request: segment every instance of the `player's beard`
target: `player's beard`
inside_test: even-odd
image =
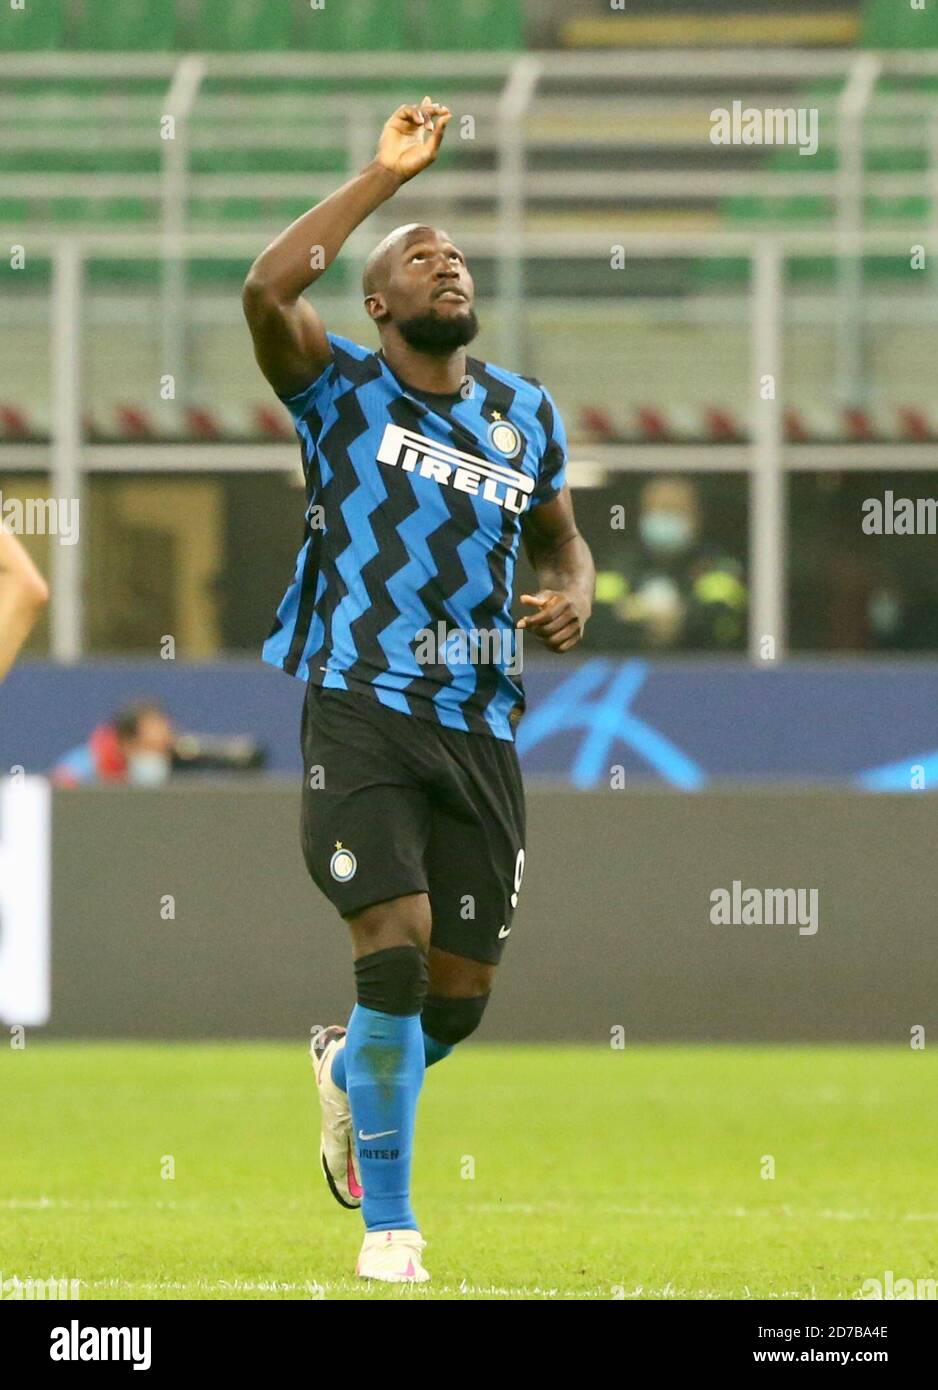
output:
[[[414,350],[431,353],[447,352],[465,346],[475,338],[479,330],[479,324],[474,310],[470,308],[467,313],[445,317],[432,310],[398,321],[396,326],[404,339]]]

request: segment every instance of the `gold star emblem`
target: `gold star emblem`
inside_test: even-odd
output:
[[[492,411],[492,417],[493,421],[499,421],[503,418],[500,412],[496,411]]]
[[[342,847],[342,842],[335,842],[335,849],[337,850],[341,850],[343,846]]]

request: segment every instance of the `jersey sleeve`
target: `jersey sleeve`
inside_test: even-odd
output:
[[[333,353],[332,360],[325,367],[318,377],[300,392],[288,397],[279,397],[290,413],[295,423],[301,420],[314,408],[321,416],[329,402],[354,384],[347,368],[351,361],[361,360],[372,355],[363,347],[336,334],[326,333]]]
[[[530,504],[533,507],[555,499],[566,484],[567,438],[563,421],[552,397],[546,388],[542,387],[542,401],[537,413],[537,418],[544,431],[546,442],[539,464],[537,480]]]

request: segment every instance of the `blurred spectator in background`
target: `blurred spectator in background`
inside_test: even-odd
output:
[[[0,682],[4,679],[49,596],[46,584],[19,541],[0,525]]]
[[[57,786],[112,784],[149,787],[160,786],[177,773],[248,773],[262,770],[267,760],[266,750],[250,735],[178,734],[168,713],[158,701],[146,698],[131,702],[108,722],[97,727],[85,743],[69,751],[57,764],[50,775]]]
[[[659,477],[648,482],[640,492],[637,540],[603,545],[597,536],[594,546],[598,572],[595,604],[590,626],[592,643],[609,649],[653,651],[741,650],[745,647],[748,596],[741,561],[702,541],[702,509],[696,485],[690,479]]]
[[[935,537],[928,534],[866,534],[861,527],[865,502],[892,489],[897,497],[919,498],[934,492],[934,475],[913,471],[887,473],[798,473],[788,479],[790,555],[790,628],[793,650],[835,652],[938,651],[938,568],[935,564]]]
[[[158,702],[144,699],[128,704],[108,722],[97,727],[85,743],[69,751],[53,769],[52,780],[58,786],[69,786],[110,783],[143,786],[159,785],[167,780],[172,769],[175,732],[170,716]]]

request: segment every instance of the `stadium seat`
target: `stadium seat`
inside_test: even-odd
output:
[[[316,51],[379,50],[384,52],[404,50],[407,46],[403,4],[389,4],[387,0],[358,0],[351,6],[347,0],[326,0],[320,10],[303,3],[295,9],[294,41],[299,48]]]
[[[411,28],[414,46],[424,51],[449,50],[477,51],[486,50],[517,50],[523,46],[523,13],[519,0],[447,0],[442,5],[434,0],[417,0],[412,10]]]
[[[291,48],[293,18],[290,5],[284,0],[274,3],[269,0],[195,0],[195,23],[184,28],[183,34],[186,44],[200,51],[283,51]]]
[[[869,196],[866,201],[866,210],[869,221],[873,223],[879,222],[889,224],[905,221],[920,227],[926,227],[930,213],[930,200],[925,196],[891,197]]]
[[[860,43],[866,47],[881,49],[907,48],[912,49],[938,46],[938,9],[933,4],[914,9],[910,3],[897,4],[894,0],[864,0]]]
[[[807,184],[805,193],[781,198],[757,197],[734,197],[721,200],[720,210],[728,225],[745,223],[747,230],[762,221],[767,226],[790,224],[793,230],[820,226],[835,227],[836,201],[832,196],[814,194]],[[867,120],[868,143],[865,154],[865,175],[909,173],[923,178],[929,165],[925,147],[890,137],[896,126],[885,121],[876,129],[877,112],[874,104]],[[868,226],[909,224],[910,233],[927,225],[930,205],[927,196],[888,196],[866,189],[865,214]],[[787,269],[789,284],[834,280],[835,266],[829,256],[792,258]],[[700,262],[696,273],[699,284],[709,286],[743,282],[748,272],[744,261]],[[801,172],[804,162],[795,147],[779,147],[766,152],[765,168],[779,174]],[[840,91],[840,84],[816,83],[805,89],[803,103],[832,113]],[[864,264],[870,278],[885,279],[905,276],[901,260],[885,257],[866,257]],[[811,174],[835,174],[838,168],[838,151],[832,143],[821,147],[810,161]],[[910,85],[884,80],[877,87],[878,95],[902,94],[908,96]],[[927,95],[932,89],[931,84],[918,78],[911,89]]]
[[[813,5],[797,0],[702,0],[631,0],[612,8],[607,0],[579,0],[578,5],[560,7],[572,13],[559,21],[563,43],[571,47],[667,48],[746,46],[750,48],[840,46],[855,43],[860,24],[855,0],[826,0]]]
[[[89,201],[79,195],[74,197],[57,197],[47,200],[46,205],[49,219],[54,222],[62,222],[85,221],[89,220],[93,206]]]
[[[273,143],[259,148],[240,149],[233,143],[219,148],[207,147],[193,150],[191,165],[193,173],[274,175],[279,173],[296,175],[321,172],[342,174],[347,170],[345,151],[341,146],[333,149],[311,145],[306,149],[285,146],[279,147]]]
[[[63,0],[44,0],[39,4],[28,3],[23,10],[12,10],[8,0],[0,6],[0,52],[56,49],[62,46],[65,38],[65,16]]]
[[[76,15],[74,48],[86,51],[139,51],[168,52],[176,46],[176,8],[170,4],[153,4],[151,0],[119,0],[115,3],[98,0],[83,0]]]
[[[242,221],[256,225],[262,217],[263,206],[260,199],[241,196],[213,197],[194,197],[189,204],[189,216],[192,222]]]
[[[30,219],[31,205],[27,199],[2,197],[0,201],[0,226],[15,228]]]

